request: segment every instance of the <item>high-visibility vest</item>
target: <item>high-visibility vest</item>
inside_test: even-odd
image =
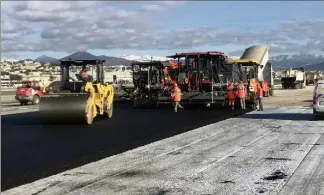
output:
[[[245,86],[243,84],[239,84],[238,87],[238,94],[239,98],[244,98],[246,95],[245,90]]]
[[[228,99],[235,99],[234,89],[234,85],[228,85],[227,90],[227,95]]]
[[[182,96],[181,91],[179,87],[175,87],[172,94],[173,100],[179,102],[181,101],[181,94]]]
[[[260,85],[259,83],[257,86],[257,94],[256,92],[257,97],[262,97],[263,95],[263,90],[261,86]]]

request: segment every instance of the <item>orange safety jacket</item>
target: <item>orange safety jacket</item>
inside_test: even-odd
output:
[[[235,99],[234,86],[235,85],[230,85],[232,84],[228,85],[227,90],[227,95],[228,99]]]
[[[181,91],[179,87],[175,87],[172,94],[171,93],[172,99],[176,102],[180,102],[181,100],[181,94],[182,96]]]
[[[257,84],[257,92],[256,93],[257,97],[262,97],[263,95],[263,90],[261,86],[259,85],[261,84]]]
[[[246,92],[245,87],[243,84],[239,84],[238,87],[238,97],[240,98],[244,98],[246,96]]]

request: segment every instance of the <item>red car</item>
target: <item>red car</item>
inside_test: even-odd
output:
[[[19,101],[21,105],[27,105],[29,101],[30,102],[34,105],[35,105],[39,104],[40,100],[40,99],[43,95],[43,93],[40,86],[38,81],[23,81],[22,86],[21,86],[17,88],[16,93],[15,99]]]

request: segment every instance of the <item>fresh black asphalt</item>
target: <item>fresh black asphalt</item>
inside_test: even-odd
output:
[[[150,143],[165,138],[209,124],[235,116],[244,113],[241,110],[233,111],[227,108],[186,108],[177,113],[174,113],[172,107],[168,107],[159,109],[135,109],[129,104],[115,104],[114,115],[112,119],[98,117],[92,125],[50,125],[45,126],[41,124],[38,112],[34,112],[19,114],[1,116],[2,155],[1,168],[1,190],[3,191],[10,188],[37,180],[70,169]]]

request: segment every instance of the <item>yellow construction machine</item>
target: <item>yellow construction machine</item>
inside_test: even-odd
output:
[[[113,86],[104,83],[104,71],[103,66],[104,60],[82,60],[78,61],[74,60],[67,60],[63,61],[60,61],[61,69],[61,80],[53,82],[46,87],[44,96],[40,102],[40,116],[43,123],[82,123],[91,124],[97,115],[106,115],[106,117],[111,118],[113,114],[114,90]],[[87,77],[82,78],[81,74],[76,74],[74,79],[70,74],[70,70],[81,69],[82,71],[87,70],[86,73]],[[87,73],[93,72],[92,76]]]

